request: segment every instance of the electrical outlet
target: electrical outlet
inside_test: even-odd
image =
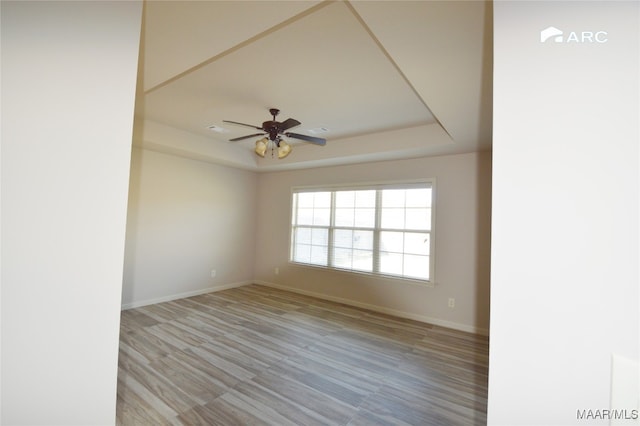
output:
[[[448,301],[448,307],[450,308],[454,308],[455,306],[455,299],[453,298],[449,298]]]
[[[212,269],[210,274],[211,278],[215,278],[217,273],[218,272],[214,269]]]
[[[279,275],[279,269],[277,266],[274,270],[275,275]]]

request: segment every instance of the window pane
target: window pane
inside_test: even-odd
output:
[[[405,233],[404,244],[404,252],[407,253],[421,255],[425,255],[425,256],[429,254],[429,234],[425,233]]]
[[[430,209],[426,208],[411,208],[406,210],[406,229],[411,229],[430,230]]]
[[[405,255],[404,262],[404,275],[408,277],[423,279],[429,279],[429,256]]]
[[[344,248],[336,248],[334,251],[333,262],[333,266],[340,268],[350,269],[352,265],[352,251],[349,247],[348,249]]]
[[[299,208],[312,208],[314,204],[314,194],[312,193],[298,193],[296,194],[297,198],[297,204]]]
[[[304,244],[296,244],[294,249],[293,260],[297,262],[306,263],[310,263],[311,253],[311,246]]]
[[[355,206],[361,208],[367,208],[365,207],[373,208],[375,207],[376,199],[376,190],[364,190],[355,192]]]
[[[328,229],[312,229],[311,236],[311,243],[314,245],[320,245],[327,246],[328,244]]]
[[[337,208],[335,211],[335,226],[350,227],[354,226],[354,212],[353,208]]]
[[[380,233],[380,250],[383,251],[402,253],[404,245],[403,242],[403,232],[392,232],[384,231]]]
[[[353,269],[363,271],[372,271],[373,259],[373,251],[357,250],[353,250]]]
[[[382,228],[397,229],[404,229],[405,225],[404,218],[405,209],[395,208],[382,208],[381,215],[381,224]]]
[[[311,242],[311,229],[309,228],[297,228],[295,232],[295,242],[298,244],[310,244]]]
[[[418,188],[414,189],[408,189],[406,193],[406,207],[431,207],[431,188]]]
[[[355,209],[355,219],[354,223],[355,227],[373,228],[375,225],[375,209],[367,209],[361,208],[363,209]]]
[[[405,191],[407,190],[401,189],[396,189],[392,190],[382,190],[382,207],[405,207]]]
[[[334,234],[334,238],[333,245],[336,247],[352,248],[353,244],[353,231],[349,230],[335,230]]]
[[[327,247],[319,246],[311,246],[311,254],[310,258],[309,263],[319,265],[327,265]]]
[[[329,208],[331,205],[331,192],[316,192],[314,198],[314,207],[317,208]]]
[[[341,208],[353,208],[355,201],[355,191],[337,191],[335,201],[336,199],[336,207]]]
[[[401,275],[403,270],[403,255],[395,253],[381,252],[380,257],[380,272],[387,274]]]
[[[297,224],[304,225],[309,225],[313,224],[313,209],[307,208],[300,208],[298,209],[297,218]]]
[[[373,231],[354,231],[353,238],[353,247],[358,249],[373,250]]]
[[[315,210],[314,208],[313,219],[313,225],[326,226],[328,226],[330,222],[330,212],[331,212],[329,208],[316,208]]]

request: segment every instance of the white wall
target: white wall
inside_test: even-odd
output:
[[[259,282],[388,312],[394,314],[474,332],[486,333],[489,325],[489,284],[491,159],[489,152],[342,166],[260,174],[258,189],[258,229],[256,245],[255,278]],[[437,285],[432,288],[404,281],[295,265],[288,262],[290,226],[291,186],[368,182],[436,177],[435,278]],[[447,307],[448,297],[456,298],[456,307],[452,309]],[[279,274],[273,272],[277,266]]]
[[[125,267],[122,302],[125,308],[188,296],[213,290],[252,282],[253,275],[257,180],[255,173],[137,148],[133,150],[127,231]],[[211,269],[216,269],[216,278],[211,277]]]
[[[2,424],[89,425],[114,424],[115,414],[120,304],[130,152],[142,2],[3,2],[1,6],[2,66],[2,331]]]
[[[536,425],[609,424],[609,419],[577,420],[577,410],[601,410],[610,408],[611,360],[613,355],[638,362],[638,248],[639,32],[639,2],[495,2],[493,189],[490,376],[489,389],[489,425]],[[600,44],[539,43],[540,31],[551,25],[565,31],[565,41],[571,31],[608,31],[608,42]],[[638,393],[633,404],[616,409],[638,409]],[[627,379],[637,385],[638,376],[628,375]]]

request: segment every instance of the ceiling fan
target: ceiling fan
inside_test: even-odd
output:
[[[294,119],[290,118],[282,122],[276,121],[276,117],[280,111],[275,108],[268,110],[272,116],[272,120],[264,121],[261,126],[257,126],[228,120],[223,120],[223,122],[250,127],[261,131],[261,133],[256,133],[249,135],[230,139],[230,141],[237,141],[258,136],[266,136],[256,142],[256,147],[255,152],[263,158],[270,142],[278,148],[278,158],[285,158],[291,151],[291,146],[282,139],[282,136],[303,140],[318,145],[326,145],[325,139],[286,131],[301,124],[300,122]]]

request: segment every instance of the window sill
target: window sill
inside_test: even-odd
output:
[[[438,284],[434,281],[427,281],[391,275],[377,274],[361,271],[350,270],[310,264],[294,262],[293,260],[288,262],[291,266],[303,268],[308,268],[316,270],[322,270],[340,274],[351,275],[364,276],[375,279],[386,281],[400,282],[423,287],[434,288]]]

